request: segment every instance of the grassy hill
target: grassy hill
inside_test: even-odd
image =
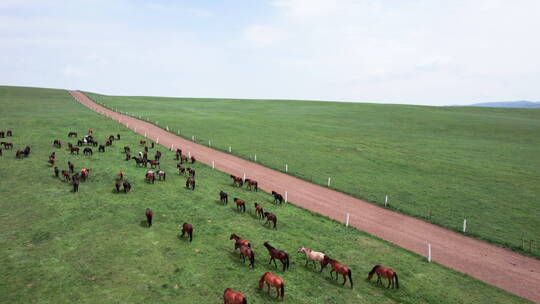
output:
[[[149,97],[118,97],[88,94],[95,100],[109,107],[152,121],[190,138],[194,135],[197,141],[225,151],[231,146],[233,153],[248,159],[254,159],[267,166],[283,171],[288,163],[289,173],[324,186],[331,177],[331,187],[383,206],[385,195],[389,195],[389,208],[424,219],[444,227],[459,231],[467,218],[467,234],[520,250],[523,240],[537,239],[540,228],[540,206],[537,202],[540,189],[540,109],[506,109],[463,107],[437,107],[304,101],[163,98]],[[540,254],[537,248],[531,254],[539,258]]]
[[[163,148],[162,167],[170,173],[166,181],[151,185],[143,182],[145,170],[123,160],[122,146],[136,147],[140,137],[107,118],[94,113],[76,102],[65,91],[11,87],[0,87],[0,129],[13,128],[15,150],[30,144],[32,151],[29,158],[16,159],[13,151],[5,151],[0,159],[0,207],[2,211],[0,225],[0,303],[219,303],[224,289],[229,287],[247,294],[250,303],[265,303],[275,301],[256,288],[258,278],[267,270],[284,277],[286,284],[286,303],[524,303],[524,300],[434,263],[426,263],[423,258],[359,231],[292,205],[274,206],[268,194],[233,188],[227,175],[200,164],[196,165],[198,186],[194,192],[184,189],[184,178],[175,174],[173,155]],[[302,245],[320,250],[352,267],[355,289],[344,288],[329,278],[328,269],[321,274],[304,265],[304,258],[295,250]],[[91,157],[71,155],[66,150],[53,148],[52,141],[59,138],[66,144],[68,131],[83,132],[93,127],[97,140],[102,141],[110,134],[121,134],[123,138],[104,153],[96,153]],[[56,151],[59,168],[67,170],[67,161],[75,162],[76,170],[85,167],[92,169],[89,181],[81,183],[80,193],[72,194],[70,185],[56,178],[45,160],[52,151]],[[364,281],[369,269],[378,262],[399,271],[401,289],[389,290]],[[256,252],[256,269],[252,270],[240,262],[228,235],[234,232],[251,241]],[[265,240],[291,255],[291,270],[284,273],[267,264],[267,253],[261,245]],[[277,232],[265,227],[252,214],[254,200],[279,216]],[[238,214],[232,205],[223,206],[218,203],[218,192],[222,189],[249,202],[247,214]],[[112,190],[115,173],[123,169],[133,186],[132,194],[117,194]],[[186,221],[196,227],[192,244],[178,238],[179,225]],[[155,218],[153,228],[142,227],[146,207],[154,209]]]

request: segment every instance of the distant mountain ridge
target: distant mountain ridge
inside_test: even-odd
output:
[[[468,106],[485,107],[489,107],[510,108],[540,108],[540,102],[522,101],[510,101],[508,102],[493,102],[479,103],[470,105]]]

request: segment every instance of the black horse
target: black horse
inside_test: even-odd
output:
[[[84,155],[93,155],[93,152],[91,148],[87,147],[83,150]]]

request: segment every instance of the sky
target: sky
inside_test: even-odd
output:
[[[0,0],[0,85],[14,85],[77,89],[115,95],[130,95],[280,99],[300,99],[433,105],[449,105],[496,101],[540,100],[540,1],[536,0],[422,0],[414,1],[392,0],[263,0],[181,1],[165,0],[153,1],[131,0]]]

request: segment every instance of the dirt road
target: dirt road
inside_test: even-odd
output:
[[[186,155],[189,151],[198,160],[211,166],[214,161],[215,169],[242,177],[244,173],[248,177],[259,181],[259,187],[268,192],[274,190],[280,193],[288,192],[288,201],[304,208],[330,217],[341,222],[345,221],[346,213],[350,213],[350,225],[393,243],[399,246],[425,256],[427,252],[428,243],[432,245],[432,259],[441,264],[472,276],[488,283],[540,304],[540,261],[442,228],[412,217],[397,213],[330,189],[316,185],[246,160],[195,143],[177,136],[149,123],[111,111],[95,103],[79,91],[70,91],[71,95],[78,101],[93,110],[108,116],[120,122],[141,135],[147,134],[153,140],[170,149],[172,145],[180,147]]]

